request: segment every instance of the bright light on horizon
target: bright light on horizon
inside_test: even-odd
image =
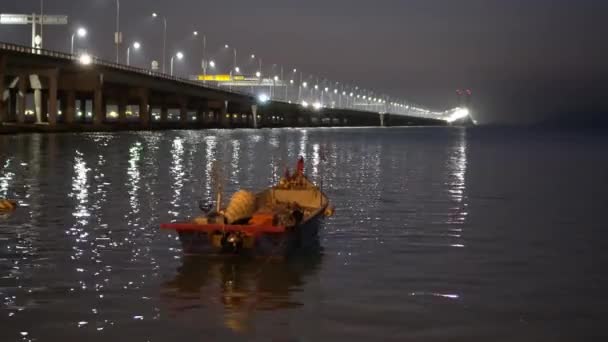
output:
[[[80,64],[85,65],[90,65],[92,62],[92,58],[89,54],[85,53],[79,57],[79,60]]]
[[[451,123],[460,119],[462,119],[470,115],[470,111],[466,108],[456,108],[454,112],[450,116],[445,119],[447,122]]]
[[[269,99],[268,95],[264,94],[260,94],[258,97],[258,101],[263,104],[264,103],[265,103],[269,101]]]

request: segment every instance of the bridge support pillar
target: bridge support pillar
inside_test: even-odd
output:
[[[208,115],[208,106],[207,102],[202,102],[204,103],[199,104],[197,111],[197,121],[199,125],[206,125],[209,120]]]
[[[17,117],[17,92],[15,89],[9,88],[9,97],[7,105],[8,106],[7,111],[7,121],[10,122],[15,122]]]
[[[139,102],[139,114],[140,124],[144,127],[149,127],[151,118],[150,119],[149,106],[149,98],[148,93],[145,89],[141,89],[140,91]]]
[[[25,123],[25,118],[27,87],[27,82],[25,74],[20,74],[18,79],[17,108],[17,122],[21,124]]]
[[[120,124],[125,124],[127,119],[126,118],[126,111],[127,107],[128,99],[125,95],[120,95],[118,99],[118,104],[117,108],[118,110],[118,120]]]
[[[48,106],[48,121],[49,125],[54,126],[57,124],[58,110],[58,103],[57,99],[58,91],[58,72],[56,71],[49,76]],[[44,117],[47,111],[43,111],[43,115]]]
[[[230,126],[230,117],[227,117],[228,113],[227,114],[228,105],[228,101],[223,101],[219,112],[219,122],[221,127],[225,128],[229,128]]]
[[[93,123],[96,125],[100,125],[105,122],[106,116],[105,109],[103,103],[103,92],[101,88],[97,88],[94,90],[93,103]]]
[[[380,125],[381,127],[385,127],[385,115],[384,113],[380,113],[379,115],[380,119]]]
[[[64,101],[65,101],[64,108],[65,106],[64,118],[64,122],[67,124],[72,124],[75,122],[76,112],[76,95],[74,90],[69,90],[66,95]]]
[[[161,108],[161,115],[160,119],[161,123],[166,123],[168,120],[168,109],[166,105],[163,105]]]
[[[75,121],[79,122],[83,122],[86,120],[87,110],[87,104],[86,99],[82,98],[78,98],[77,100],[77,104],[76,113],[80,112],[81,116],[77,117]]]
[[[179,103],[180,109],[180,123],[182,124],[186,124],[188,121],[188,111],[187,100],[184,99],[180,99]]]
[[[47,122],[48,106],[48,97],[42,92],[41,88],[33,88],[36,123],[39,124],[43,122]]]
[[[252,116],[252,120],[253,128],[258,128],[257,117],[257,106],[258,105],[254,104],[251,106]]]

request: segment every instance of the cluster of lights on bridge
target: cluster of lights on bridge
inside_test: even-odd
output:
[[[255,61],[256,66],[254,70],[250,70],[250,76],[246,76],[243,69],[237,63],[237,49],[227,44],[223,45],[224,49],[232,52],[232,65],[225,65],[224,70],[229,70],[228,75],[221,79],[214,79],[215,75],[208,73],[208,71],[215,73],[220,67],[219,62],[207,56],[207,36],[195,30],[191,34],[202,42],[202,56],[200,56],[202,75],[197,75],[189,78],[205,83],[209,83],[255,96],[261,104],[272,100],[298,104],[303,107],[318,110],[326,107],[331,108],[345,108],[357,110],[406,115],[441,119],[452,122],[465,118],[469,115],[469,109],[459,107],[440,112],[430,110],[403,100],[394,98],[345,83],[331,81],[310,75],[306,77],[296,67],[286,73],[284,67],[273,64],[270,73],[266,75],[263,70],[262,58],[253,53],[248,56],[248,65]],[[157,13],[151,13],[152,19],[160,19],[163,26],[163,46],[161,67],[157,62],[153,62],[151,68],[156,69],[162,67],[162,72],[167,73],[166,60],[169,55],[169,74],[173,76],[176,62],[185,59],[185,54],[181,51],[177,51],[167,54],[167,18]],[[88,31],[83,27],[79,27],[71,34],[70,43],[70,54],[75,55],[75,39],[85,39]],[[143,47],[140,42],[134,41],[127,44],[126,55],[126,64],[131,65],[131,53],[139,50]],[[93,59],[87,52],[79,54],[78,59],[82,64],[87,65],[93,63]],[[117,36],[121,37],[117,44],[116,62],[119,62],[119,47],[122,37],[121,32],[116,32]],[[119,5],[117,0],[117,31],[118,31]]]

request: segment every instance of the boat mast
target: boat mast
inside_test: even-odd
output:
[[[222,201],[222,192],[223,190],[221,172],[219,164],[217,160],[213,162],[213,176],[216,187],[216,210],[218,213],[221,211]]]

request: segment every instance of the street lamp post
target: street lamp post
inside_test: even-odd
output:
[[[166,67],[166,47],[167,27],[167,21],[166,17],[163,17],[163,43],[162,62],[162,72],[165,73]],[[159,15],[156,13],[152,13],[153,18],[155,18]]]
[[[302,82],[302,74],[300,74],[300,86],[301,84],[300,93],[300,97],[299,95],[300,99],[299,101],[301,104],[302,100],[302,88],[306,89],[307,87],[307,82]]]
[[[87,33],[86,29],[81,27],[82,28],[78,28],[76,32],[74,32],[71,36],[71,47],[70,52],[73,56],[74,52],[74,39],[77,34],[79,36],[77,37],[84,38],[87,34]]]
[[[302,83],[302,74],[304,73],[300,72],[299,84],[298,89],[298,102],[301,102],[302,98],[302,88],[303,84]]]
[[[273,80],[273,81],[272,85],[273,84],[272,88],[271,97],[272,99],[272,94],[273,92],[275,97],[276,95],[276,83],[279,79],[280,78],[276,75],[275,75],[272,80]]]
[[[206,73],[208,65],[208,61],[206,59],[206,43],[207,43],[205,34],[203,34],[202,37],[202,49],[203,47],[202,54],[202,58],[201,65],[203,72],[203,83],[206,83]],[[198,31],[193,31],[194,36],[198,36]]]
[[[232,70],[235,70],[237,67],[237,52],[236,48],[233,48],[233,63]],[[228,46],[227,44],[226,46]]]
[[[130,64],[130,50],[131,46],[130,45],[127,49],[127,66],[131,65]],[[138,50],[141,46],[142,45],[138,42],[134,42],[132,46],[135,49],[133,50]]]
[[[120,31],[119,21],[120,13],[120,4],[119,0],[116,0],[116,31],[115,35],[116,53],[116,63],[119,63],[119,49],[120,45],[122,42],[122,34]]]
[[[174,58],[177,57],[180,61],[184,56],[182,52],[178,52],[173,56],[171,57],[170,64],[170,75],[173,76],[173,68]]]

